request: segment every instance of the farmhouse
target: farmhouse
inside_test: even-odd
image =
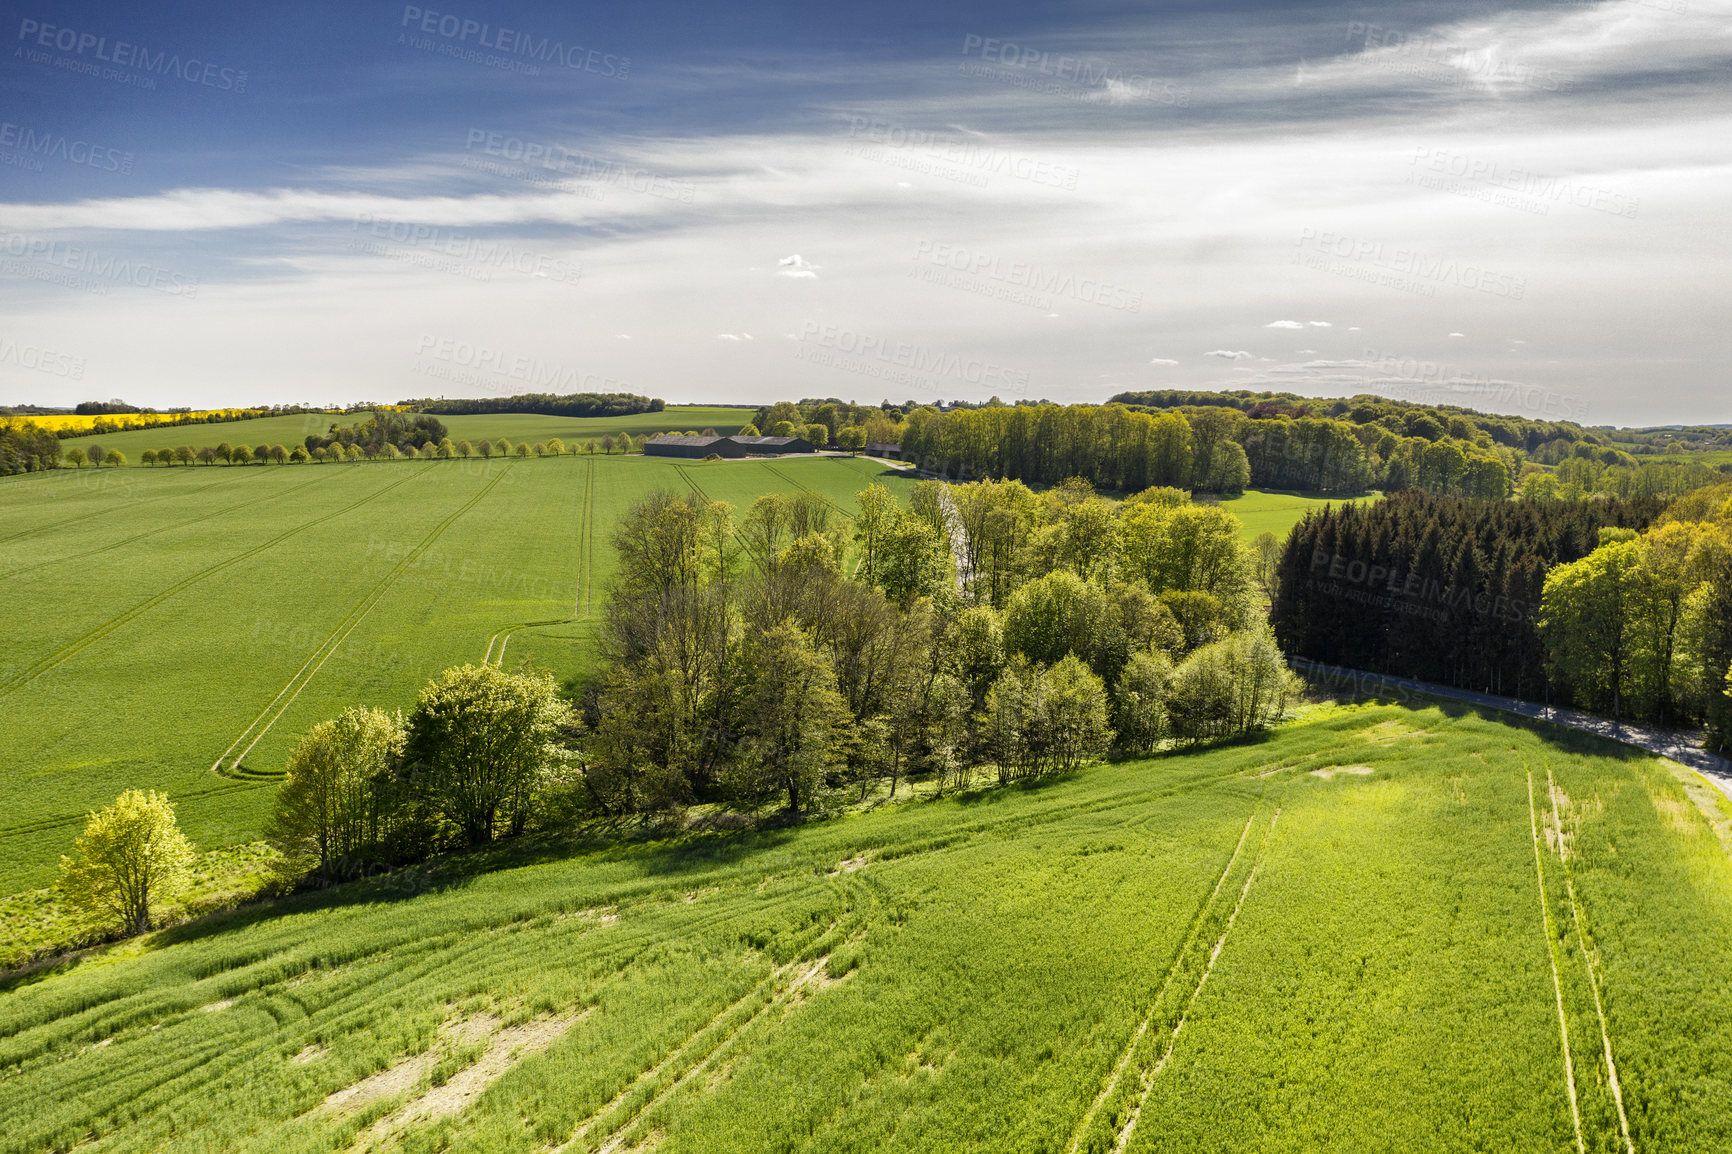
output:
[[[790,437],[692,436],[662,435],[647,440],[643,449],[646,455],[702,459],[711,456],[737,458],[755,455],[773,455],[815,452],[815,447],[803,438]]]

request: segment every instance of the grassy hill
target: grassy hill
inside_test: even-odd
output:
[[[618,515],[653,489],[697,487],[744,510],[762,492],[812,489],[849,512],[855,492],[880,479],[899,491],[910,482],[879,464],[851,458],[708,463],[600,455],[490,462],[451,460],[290,466],[59,471],[0,481],[0,568],[7,594],[0,676],[0,764],[16,769],[0,778],[0,894],[48,882],[86,814],[131,786],[169,791],[194,841],[206,847],[256,838],[282,763],[300,732],[351,704],[407,707],[422,683],[441,668],[503,654],[508,665],[526,658],[568,680],[587,668],[600,603],[614,567],[609,535]]]
[[[712,427],[729,434],[751,419],[754,410],[747,408],[695,406],[670,406],[662,412],[612,417],[572,418],[517,413],[440,416],[453,441],[509,438],[514,442],[541,442],[557,436],[568,443],[624,432],[635,436]],[[310,434],[326,432],[333,423],[348,424],[367,419],[365,414],[299,414],[211,424],[200,424],[138,430],[68,441],[65,445],[121,450],[136,467],[144,451],[188,445],[194,449],[221,444],[281,444],[292,448]]]
[[[1258,742],[1091,770],[1033,787],[985,790],[799,827],[622,845],[510,848],[158,933],[54,973],[0,997],[0,1152],[92,1145],[114,1151],[899,1150],[1712,1150],[1732,1143],[1732,858],[1668,764],[1562,731],[1503,724],[1464,710],[1367,707],[1327,711]]]

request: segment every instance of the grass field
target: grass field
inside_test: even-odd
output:
[[[856,491],[881,478],[899,490],[909,482],[871,462],[846,458],[708,463],[597,456],[503,462],[425,461],[288,467],[66,470],[0,481],[0,575],[8,592],[0,674],[0,894],[48,883],[88,811],[130,787],[166,789],[178,802],[182,824],[203,848],[257,837],[278,772],[299,733],[351,704],[406,707],[424,680],[448,665],[503,656],[507,667],[526,657],[566,680],[584,670],[614,557],[607,538],[618,515],[653,488],[696,488],[744,507],[763,492],[810,488],[849,511]]]
[[[514,442],[535,442],[557,437],[569,442],[628,432],[632,436],[715,427],[721,433],[731,433],[752,418],[753,409],[724,407],[671,406],[662,412],[613,417],[567,418],[528,414],[486,414],[440,417],[453,441],[509,438]],[[291,448],[302,443],[307,435],[326,432],[332,424],[349,424],[367,419],[365,414],[299,414],[211,424],[200,424],[141,430],[66,441],[63,447],[99,445],[105,449],[120,449],[136,467],[144,451],[188,445],[194,449],[221,444],[282,444]]]
[[[1579,735],[1503,724],[1466,710],[1330,709],[1254,743],[1084,771],[1067,780],[896,806],[816,825],[617,847],[497,850],[488,872],[471,859],[224,916],[112,949],[0,997],[0,1151],[88,1148],[116,1151],[867,1151],[872,1150],[1405,1151],[1726,1150],[1732,1139],[1732,859],[1667,765]]]
[[[1351,503],[1355,499],[1321,498],[1292,492],[1249,490],[1241,495],[1220,499],[1221,507],[1231,512],[1240,519],[1244,526],[1242,537],[1247,544],[1264,532],[1273,532],[1278,539],[1284,539],[1292,528],[1309,510],[1333,503],[1337,505]]]

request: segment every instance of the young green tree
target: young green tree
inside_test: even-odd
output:
[[[465,439],[457,442],[455,448],[457,455],[465,459],[469,458],[475,450],[470,441]]]
[[[476,447],[476,448],[482,458],[486,459],[490,458],[495,450],[492,442],[486,439],[482,439]]]
[[[147,449],[141,454],[141,464],[147,466],[152,466],[156,465],[158,459],[158,455],[156,451]]]
[[[838,430],[836,440],[838,448],[851,452],[858,452],[864,449],[867,442],[866,429],[862,426],[850,426]]]
[[[1642,546],[1635,540],[1610,540],[1579,561],[1554,567],[1545,578],[1538,625],[1550,661],[1557,674],[1575,689],[1578,701],[1589,708],[1609,708],[1615,721],[1621,719],[1624,702],[1630,688],[1632,626],[1642,562]]]
[[[1055,664],[1068,654],[1076,654],[1087,660],[1094,654],[1106,611],[1105,599],[1101,591],[1069,571],[1059,570],[1021,586],[1011,597],[1005,611],[1003,632],[1006,648],[1040,664]]]
[[[1046,755],[1057,770],[1067,771],[1104,753],[1114,737],[1108,722],[1108,700],[1104,682],[1072,653],[1041,673],[1043,684],[1039,699],[1038,726]]]
[[[196,455],[195,451],[191,446],[183,445],[173,449],[175,460],[182,465],[191,465]]]
[[[337,718],[318,723],[301,738],[290,755],[287,776],[277,795],[268,837],[290,863],[306,863],[323,881],[338,881],[343,867],[361,862],[376,853],[385,835],[394,783],[391,777],[404,752],[406,737],[402,719],[375,709],[355,706]]]
[[[1273,532],[1265,531],[1254,539],[1250,552],[1250,560],[1253,582],[1263,598],[1266,605],[1272,604],[1275,596],[1282,552],[1282,543]]]
[[[407,725],[406,756],[410,784],[423,800],[458,829],[468,845],[486,844],[502,832],[519,833],[529,818],[547,774],[563,757],[556,741],[570,721],[570,711],[550,674],[509,674],[493,666],[466,665],[447,670],[422,689]]]
[[[750,644],[747,658],[750,680],[739,710],[748,751],[735,761],[730,778],[733,793],[748,804],[759,805],[773,795],[785,796],[789,812],[799,814],[814,807],[827,769],[845,760],[846,752],[841,746],[851,716],[838,690],[833,669],[813,647],[807,635],[792,623],[784,623],[764,632]]]
[[[310,461],[311,457],[307,449],[301,446],[297,446],[288,453],[288,459],[290,463],[302,464]]]
[[[1168,735],[1169,727],[1166,708],[1166,698],[1173,671],[1171,660],[1162,653],[1135,652],[1121,672],[1113,694],[1114,716],[1118,742],[1127,753],[1140,754],[1154,752]]]
[[[61,857],[61,890],[75,906],[119,923],[126,933],[143,933],[150,928],[152,902],[175,881],[193,855],[192,847],[177,828],[173,807],[166,795],[129,789],[107,808],[91,814],[85,829],[75,845],[73,858]]]
[[[104,463],[108,466],[117,468],[124,467],[127,463],[127,459],[123,452],[117,449],[112,449],[107,451]]]

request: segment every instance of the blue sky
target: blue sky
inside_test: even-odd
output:
[[[25,2],[0,17],[0,405],[117,397],[157,407],[622,389],[682,401],[1040,397],[1081,402],[1136,388],[1278,388],[1322,396],[1364,391],[1595,423],[1730,421],[1727,255],[1732,229],[1732,0],[1614,0],[1556,5],[1123,4],[617,5],[502,4],[80,5]]]

